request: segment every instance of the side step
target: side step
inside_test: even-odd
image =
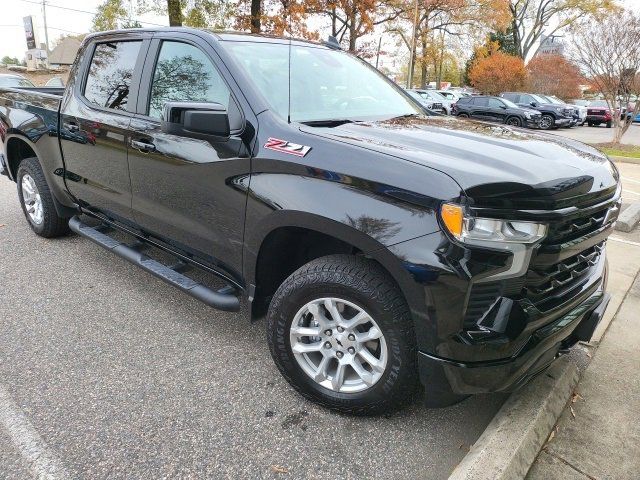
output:
[[[225,287],[219,291],[213,290],[199,283],[171,268],[153,259],[136,249],[137,245],[131,246],[124,244],[101,232],[97,228],[91,227],[83,223],[77,215],[70,219],[69,224],[71,230],[130,262],[166,282],[176,287],[185,293],[201,301],[210,306],[220,310],[237,312],[240,308],[239,298],[231,293],[234,289]]]

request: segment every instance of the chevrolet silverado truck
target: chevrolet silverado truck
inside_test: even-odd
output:
[[[330,44],[181,28],[120,30],[93,34],[84,39],[65,89],[0,88],[1,171],[17,185],[18,199],[31,228],[39,237],[54,238],[72,231],[138,267],[218,310],[245,311],[253,319],[266,319],[266,340],[279,371],[298,392],[321,405],[353,414],[375,414],[402,406],[423,389],[429,406],[447,405],[475,393],[511,391],[528,382],[579,340],[589,340],[608,303],[605,244],[618,214],[621,188],[617,168],[599,151],[583,144],[544,133],[436,115],[431,116],[396,85],[366,63]]]

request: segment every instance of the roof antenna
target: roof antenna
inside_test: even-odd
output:
[[[323,42],[325,46],[326,46],[333,49],[341,50],[341,47],[335,36],[331,35],[329,35],[327,41]]]

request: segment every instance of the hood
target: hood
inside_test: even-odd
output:
[[[499,206],[518,204],[520,208],[559,208],[570,205],[579,205],[607,194],[613,195],[617,188],[618,172],[605,155],[591,147],[563,137],[493,124],[437,116],[399,118],[386,121],[350,123],[333,128],[302,126],[302,131],[398,157],[442,172],[454,179],[469,197],[478,205]]]

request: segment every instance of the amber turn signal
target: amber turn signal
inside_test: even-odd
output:
[[[446,228],[449,232],[456,237],[460,237],[462,233],[463,223],[463,211],[460,205],[446,203],[441,206],[441,217]]]

